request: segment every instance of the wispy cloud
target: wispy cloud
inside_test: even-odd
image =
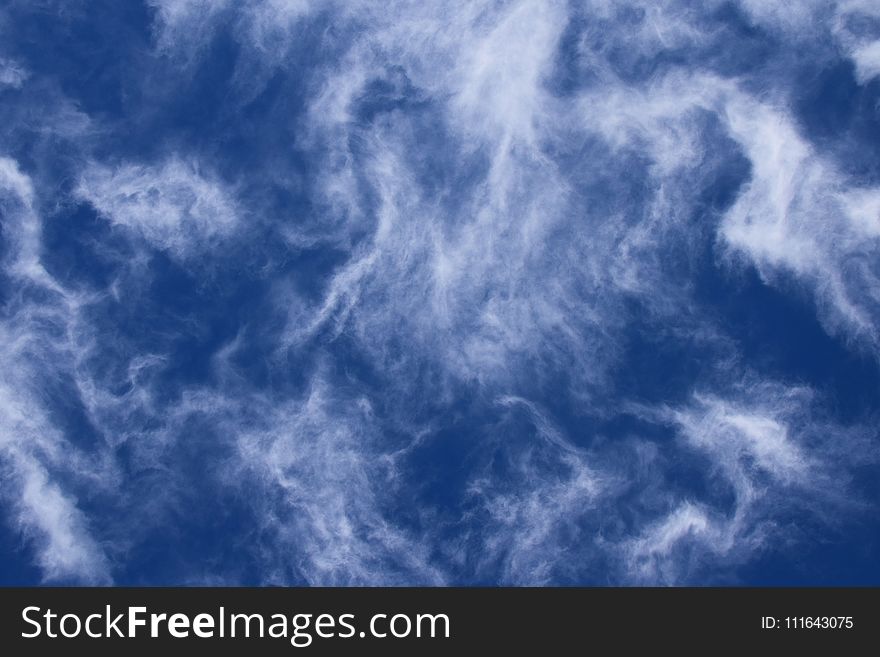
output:
[[[0,351],[4,365],[0,383],[0,456],[5,472],[3,486],[0,493],[14,511],[14,525],[33,547],[46,581],[105,584],[113,580],[110,563],[100,543],[91,535],[88,518],[78,507],[75,494],[55,481],[59,475],[72,476],[80,481],[100,485],[113,477],[113,464],[100,454],[88,454],[70,445],[62,431],[54,425],[44,399],[42,380],[59,378],[71,358],[65,334],[77,302],[51,278],[40,262],[40,223],[36,213],[32,181],[13,160],[3,157],[0,161],[0,203],[4,216],[4,236],[9,246],[4,259],[4,272],[12,277],[18,290],[17,298],[7,301],[0,325]]]
[[[637,536],[623,542],[630,575],[635,581],[675,584],[692,581],[718,562],[743,563],[769,548],[774,540],[786,540],[787,529],[776,520],[799,511],[811,515],[811,522],[834,524],[833,515],[861,504],[852,495],[846,472],[850,464],[877,459],[876,450],[870,447],[870,428],[828,425],[811,389],[746,378],[740,385],[714,396],[696,392],[690,404],[680,408],[642,409],[643,418],[672,424],[684,453],[692,449],[706,458],[705,476],[709,490],[728,487],[728,495],[712,496],[687,495],[666,491],[663,502],[670,509],[645,527]]]
[[[317,377],[303,401],[271,408],[256,428],[234,427],[240,461],[231,466],[230,479],[242,481],[242,486],[259,488],[262,496],[253,502],[265,530],[275,536],[266,547],[264,569],[269,582],[303,581],[316,585],[397,585],[415,582],[435,585],[443,583],[444,575],[429,562],[430,547],[399,526],[382,512],[389,489],[381,465],[382,444],[378,443],[367,399],[342,399]]]
[[[106,219],[139,235],[156,248],[165,250],[181,258],[192,249],[198,250],[230,235],[238,224],[239,216],[234,197],[217,181],[203,175],[196,165],[173,157],[156,167],[128,164],[112,167],[94,164],[86,170],[80,180],[76,194],[93,205]]]
[[[29,75],[25,69],[13,61],[4,58],[0,58],[0,86],[8,86],[16,89],[21,87]]]

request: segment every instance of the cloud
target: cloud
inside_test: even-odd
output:
[[[832,27],[832,31],[839,42],[848,53],[854,64],[856,77],[860,84],[865,85],[880,74],[880,25],[880,11],[875,4],[864,0],[848,0],[837,3]]]
[[[863,187],[849,181],[800,137],[791,120],[785,113],[755,103],[739,101],[727,107],[727,115],[733,136],[742,143],[753,166],[752,179],[725,217],[721,232],[727,243],[735,250],[748,256],[766,278],[772,281],[774,269],[794,273],[814,290],[822,315],[831,331],[839,330],[868,342],[876,349],[878,338],[878,298],[870,292],[877,284],[877,274],[869,263],[878,250],[876,200],[880,189]]]
[[[587,299],[576,291],[598,287],[599,262],[592,262],[589,253],[604,253],[594,243],[611,238],[585,230],[561,237],[578,219],[580,208],[570,205],[570,185],[544,151],[543,140],[555,137],[556,102],[545,83],[565,23],[561,5],[521,2],[500,8],[467,4],[452,13],[415,5],[405,7],[407,20],[394,20],[380,12],[366,14],[371,30],[360,32],[342,65],[332,68],[310,111],[305,135],[320,153],[331,153],[317,191],[353,225],[370,227],[370,236],[352,248],[351,258],[326,285],[323,302],[314,309],[299,307],[291,318],[291,338],[296,344],[332,321],[336,334],[349,326],[362,344],[390,367],[408,367],[406,354],[395,364],[385,358],[395,334],[418,350],[418,357],[438,358],[453,376],[486,381],[509,377],[514,363],[547,357],[554,360],[580,357],[579,344],[591,342],[605,298]],[[406,91],[426,99],[420,107],[430,125],[438,125],[458,166],[470,172],[457,180],[455,197],[438,196],[426,181],[431,163],[422,154],[423,129],[394,106]],[[387,87],[387,107],[365,120],[357,115],[375,102],[372,90]],[[584,377],[601,365],[583,364]]]
[[[780,274],[792,274],[815,294],[820,315],[829,331],[859,340],[876,349],[878,334],[877,296],[872,293],[878,278],[870,262],[877,249],[877,199],[880,189],[852,181],[800,134],[795,120],[782,100],[757,100],[733,81],[711,76],[684,78],[674,73],[643,89],[621,86],[586,96],[584,108],[593,118],[591,125],[616,148],[639,146],[645,149],[655,163],[654,170],[664,186],[681,184],[681,171],[692,169],[709,145],[702,143],[695,111],[712,111],[752,165],[750,176],[719,223],[718,234],[731,253],[742,257],[755,266],[768,284],[784,283]]]
[[[20,89],[29,76],[27,71],[14,61],[0,57],[0,86],[7,86],[16,89]]]
[[[638,411],[644,418],[671,424],[684,454],[693,449],[707,459],[704,474],[708,494],[683,496],[669,489],[662,494],[668,511],[646,524],[635,537],[624,539],[622,547],[632,581],[679,584],[697,580],[718,563],[743,563],[766,551],[775,540],[794,540],[780,520],[799,512],[808,514],[811,523],[834,525],[841,514],[850,512],[861,504],[852,494],[847,472],[851,458],[876,460],[876,450],[865,443],[874,432],[867,426],[847,427],[828,423],[812,389],[746,378],[735,388],[711,394],[695,392],[690,403],[678,408],[663,407]]]
[[[441,584],[445,576],[428,561],[429,547],[400,527],[381,510],[390,489],[381,465],[381,444],[376,442],[369,403],[364,399],[345,400],[324,383],[319,376],[313,379],[306,398],[299,403],[269,406],[257,427],[239,426],[229,427],[234,432],[239,458],[226,474],[246,488],[256,487],[262,493],[253,500],[265,534],[273,536],[265,547],[264,577],[267,583],[285,584],[300,580],[312,585],[400,585],[406,583]]]
[[[158,166],[124,164],[114,167],[97,164],[90,165],[83,174],[76,190],[77,196],[88,202],[111,223],[137,234],[153,246],[182,258],[192,251],[202,251],[232,234],[239,222],[239,210],[232,194],[218,181],[204,175],[195,164],[173,157]]]
[[[521,408],[535,429],[530,441],[520,444],[511,439],[498,443],[492,460],[509,460],[510,468],[501,471],[496,467],[487,467],[483,472],[478,469],[468,487],[468,497],[480,510],[476,517],[482,539],[476,560],[479,568],[491,568],[495,560],[501,560],[500,583],[520,585],[543,585],[568,579],[577,579],[581,570],[594,557],[589,553],[588,536],[580,532],[579,525],[585,516],[594,514],[604,498],[609,477],[591,467],[588,452],[572,444],[552,420],[533,403],[518,397],[506,396],[495,400],[499,407],[513,411]],[[581,563],[568,563],[569,555],[579,551]]]
[[[267,0],[263,2],[255,2],[245,7],[243,21],[247,26],[246,34],[248,39],[261,53],[264,58],[264,64],[270,63],[273,58],[285,53],[287,42],[291,37],[290,32],[300,18],[308,14],[315,4],[309,0]]]
[[[99,455],[88,454],[70,445],[61,431],[53,423],[45,401],[47,389],[70,361],[71,355],[63,337],[69,315],[76,312],[77,301],[52,279],[40,263],[41,225],[36,213],[33,183],[14,160],[0,157],[0,202],[4,215],[4,238],[8,245],[3,262],[5,275],[12,277],[19,291],[15,298],[7,299],[0,325],[0,351],[4,364],[0,382],[0,458],[5,472],[2,493],[13,513],[13,524],[33,547],[46,582],[105,584],[112,582],[110,563],[102,547],[91,535],[88,518],[78,507],[75,494],[58,483],[58,478],[71,476],[92,486],[99,486],[113,479],[112,464]]]
[[[679,585],[690,575],[689,569],[694,567],[685,551],[683,556],[682,546],[695,546],[708,550],[711,554],[724,555],[735,546],[740,550],[755,548],[755,537],[750,537],[748,542],[736,534],[738,522],[729,522],[722,518],[713,517],[701,506],[685,501],[660,520],[646,528],[640,536],[627,542],[623,551],[630,564],[630,577],[634,581]]]
[[[746,486],[752,469],[758,469],[783,483],[803,483],[812,465],[796,441],[789,426],[790,421],[803,422],[804,407],[811,394],[808,389],[787,388],[766,384],[752,385],[747,394],[756,401],[733,402],[716,397],[695,395],[695,406],[684,411],[673,412],[672,418],[688,442],[695,447],[711,454],[718,467],[724,469],[730,479],[743,486],[741,493],[745,497],[750,494]]]
[[[191,61],[206,44],[209,38],[213,36],[215,24],[214,19],[226,9],[229,4],[228,0],[149,0],[148,4],[156,10],[155,19],[156,47],[159,52],[175,56],[183,56],[185,61]]]
[[[156,50],[177,64],[189,68],[198,64],[218,31],[225,26],[231,27],[237,41],[251,51],[252,55],[258,59],[260,68],[270,69],[283,63],[296,36],[294,30],[299,20],[319,8],[332,6],[332,2],[313,2],[309,0],[246,0],[236,3],[225,0],[149,0],[148,4],[155,9],[153,28]],[[247,70],[251,78],[239,80],[246,86],[254,83],[254,68]],[[265,79],[258,75],[258,79],[264,83]]]
[[[3,493],[15,513],[13,524],[34,547],[37,562],[46,583],[73,583],[89,585],[107,585],[112,583],[110,563],[103,548],[90,533],[88,517],[77,508],[76,500],[53,481],[55,475],[42,465],[39,457],[30,451],[41,442],[46,441],[45,434],[53,430],[46,423],[25,418],[24,414],[33,415],[35,411],[31,400],[15,399],[5,383],[0,390],[0,405],[3,417],[1,429],[4,439],[0,446],[3,464],[8,468]],[[60,448],[64,438],[56,434],[49,439]]]
[[[3,193],[2,199],[9,216],[11,230],[9,239],[13,246],[7,255],[16,273],[38,277],[41,275],[38,255],[40,226],[33,209],[34,191],[29,177],[22,173],[17,162],[4,156],[0,161],[0,189]]]

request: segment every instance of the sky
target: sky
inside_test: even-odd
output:
[[[880,585],[880,4],[872,0],[817,1],[479,0],[2,0],[0,15],[0,585],[593,585]]]

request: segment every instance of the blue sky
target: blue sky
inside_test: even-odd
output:
[[[878,501],[880,357],[880,9],[876,2],[495,1],[173,0],[8,0],[0,8],[0,569],[2,584],[615,585],[880,584]]]

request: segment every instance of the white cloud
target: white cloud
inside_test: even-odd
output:
[[[308,0],[266,0],[262,2],[253,2],[244,8],[245,21],[248,25],[247,34],[250,42],[261,52],[264,64],[271,64],[274,59],[277,63],[277,58],[286,54],[288,43],[292,37],[290,31],[295,26],[299,19],[308,14],[314,4]]]
[[[7,266],[11,271],[18,275],[46,282],[48,278],[39,258],[41,226],[34,209],[34,191],[30,178],[20,170],[17,162],[5,157],[0,157],[0,198],[5,210],[7,239],[12,247],[7,255],[10,261]]]
[[[339,398],[318,376],[313,380],[307,397],[300,402],[265,407],[264,418],[256,428],[243,424],[226,428],[234,432],[239,458],[226,474],[246,488],[259,487],[253,504],[268,532],[277,537],[265,546],[266,560],[263,567],[267,583],[281,584],[304,579],[312,585],[394,585],[418,583],[436,585],[444,581],[441,573],[428,563],[428,547],[398,527],[381,512],[383,497],[389,493],[382,466],[389,461],[379,458],[381,446],[374,444],[370,405],[364,400]]]
[[[880,33],[877,29],[865,31],[853,28],[859,23],[868,23],[880,20],[880,7],[870,0],[845,0],[836,4],[832,28],[832,32],[854,63],[857,81],[863,86],[880,74]]]
[[[479,17],[459,35],[457,60],[450,79],[441,81],[455,93],[451,107],[456,114],[455,125],[466,130],[469,137],[478,140],[485,139],[488,133],[497,133],[498,148],[509,148],[511,139],[522,140],[534,148],[535,131],[548,102],[542,81],[552,61],[566,18],[560,3],[523,1],[511,5],[510,9],[484,21]]]
[[[102,547],[90,534],[87,517],[77,508],[76,501],[53,481],[53,477],[40,462],[38,457],[27,452],[33,448],[32,441],[39,440],[35,435],[35,431],[46,432],[47,426],[19,417],[7,417],[13,401],[9,399],[9,390],[0,389],[0,406],[5,417],[1,426],[5,439],[0,445],[0,453],[4,462],[12,468],[4,487],[4,497],[8,499],[16,512],[15,521],[17,527],[35,548],[37,564],[41,569],[44,581],[58,583],[72,582],[91,585],[106,585],[112,583],[110,563]],[[28,414],[33,414],[34,410],[30,402],[26,402]],[[57,436],[53,439],[59,443],[63,440]]]
[[[855,47],[852,53],[852,57],[856,67],[856,72],[857,78],[862,85],[880,75],[880,40]]]
[[[872,215],[879,190],[859,187],[851,183],[799,136],[790,118],[783,112],[738,97],[727,108],[727,116],[732,134],[744,147],[753,167],[752,178],[724,219],[721,232],[727,243],[736,250],[748,256],[765,276],[771,277],[774,268],[794,273],[814,289],[823,317],[832,331],[839,326],[844,332],[869,341],[876,347],[880,334],[877,322],[878,302],[870,293],[879,280],[869,267],[857,268],[850,264],[876,254],[880,245],[875,234],[878,218]]]
[[[484,381],[508,378],[519,362],[540,358],[550,350],[552,359],[585,358],[578,346],[591,340],[605,298],[583,299],[575,290],[596,288],[603,252],[596,243],[614,237],[593,234],[568,201],[570,186],[543,151],[543,140],[554,135],[559,126],[557,104],[545,83],[566,18],[557,3],[518,2],[500,7],[467,3],[453,8],[414,4],[399,7],[400,14],[386,14],[371,7],[361,18],[370,28],[359,33],[351,52],[330,74],[311,111],[303,134],[329,156],[321,185],[330,205],[358,228],[368,224],[371,213],[362,206],[365,187],[377,202],[372,235],[352,250],[351,257],[327,285],[323,302],[312,309],[295,303],[290,332],[295,343],[332,321],[337,332],[348,326],[386,367],[407,367],[406,358],[387,360],[388,338],[399,331],[421,356],[435,357],[453,376]],[[417,95],[444,100],[436,105],[437,117],[461,159],[488,157],[487,168],[455,189],[458,196],[452,216],[415,175],[414,166],[419,166],[419,136],[397,111],[380,114],[366,127],[354,120],[357,103],[370,81],[394,79],[396,84],[411,84]],[[584,229],[567,242],[556,242],[562,229],[578,221]],[[586,379],[602,368],[591,360],[579,368]],[[355,134],[360,153],[349,150]]]
[[[625,543],[623,552],[629,563],[629,577],[636,582],[650,582],[656,584],[679,584],[687,579],[690,568],[697,567],[700,557],[694,562],[693,556],[677,557],[683,546],[696,546],[708,551],[713,555],[724,555],[736,545],[740,550],[749,547],[743,537],[736,535],[738,522],[712,517],[703,507],[685,500],[658,521],[645,528],[639,536]]]
[[[227,8],[230,0],[148,0],[148,4],[156,10],[154,29],[157,49],[161,52],[175,56],[183,55],[185,60],[191,60],[207,42],[213,34],[215,16]]]
[[[91,204],[109,221],[136,233],[157,248],[165,250],[179,257],[184,257],[188,252],[208,249],[218,241],[231,235],[239,221],[239,208],[230,191],[220,182],[202,173],[196,165],[174,157],[158,166],[127,164],[111,167],[94,163],[87,167],[80,180],[75,194]]]
[[[63,337],[71,315],[76,313],[78,300],[65,291],[46,271],[41,262],[41,225],[35,209],[35,194],[32,182],[13,159],[0,158],[0,205],[4,212],[4,236],[10,246],[3,264],[6,274],[12,276],[19,293],[7,300],[4,317],[0,324],[0,358],[4,364],[0,379],[0,458],[6,471],[0,493],[15,512],[15,524],[35,549],[37,561],[47,582],[74,582],[88,584],[105,584],[111,581],[109,562],[101,546],[90,534],[88,519],[79,509],[75,497],[53,480],[56,475],[63,472],[94,487],[106,486],[114,477],[112,466],[104,457],[87,454],[70,445],[49,418],[41,385],[42,377],[56,378],[58,371],[70,362],[71,354]],[[45,293],[31,298],[33,287]]]
[[[831,332],[857,338],[875,347],[880,336],[878,299],[871,292],[877,285],[877,276],[867,263],[877,251],[878,201],[879,188],[861,186],[849,180],[799,133],[796,122],[782,101],[755,99],[734,82],[713,76],[689,77],[672,74],[646,88],[619,86],[586,95],[583,106],[587,122],[616,148],[637,146],[645,149],[655,163],[654,170],[664,187],[676,189],[685,182],[680,172],[691,171],[709,145],[701,143],[699,124],[689,119],[696,110],[715,114],[752,164],[750,177],[720,223],[719,234],[730,252],[744,257],[758,269],[767,283],[775,284],[780,273],[792,274],[814,291],[822,320]],[[865,266],[852,266],[862,260]]]
[[[703,467],[707,488],[720,492],[717,498],[693,494],[687,497],[668,488],[660,490],[658,502],[667,508],[656,519],[644,523],[635,536],[623,540],[620,545],[631,581],[676,584],[697,580],[719,563],[743,563],[786,537],[787,529],[777,520],[796,511],[810,515],[811,521],[830,526],[848,509],[856,508],[860,501],[849,496],[848,465],[862,459],[876,460],[876,450],[867,446],[863,438],[872,434],[870,427],[847,427],[828,423],[817,405],[814,391],[746,377],[741,384],[720,394],[694,393],[691,403],[677,408],[666,407],[635,410],[645,420],[670,424],[677,437],[677,460],[692,450],[706,458],[708,465]],[[722,492],[729,486],[731,500]]]
[[[483,537],[481,552],[477,558],[480,567],[488,567],[497,559],[503,563],[501,583],[521,585],[544,585],[557,581],[560,574],[575,572],[592,559],[590,540],[578,527],[585,517],[595,514],[607,497],[609,477],[591,466],[587,452],[571,443],[553,421],[532,402],[519,397],[506,396],[496,399],[497,406],[514,411],[522,408],[535,430],[534,441],[519,446],[510,436],[498,441],[496,458],[510,462],[513,470],[499,477],[489,467],[476,473],[468,487],[469,499],[476,502],[486,514],[477,517]],[[577,555],[575,562],[570,564],[573,549]]]
[[[4,58],[0,58],[0,86],[6,86],[17,89],[21,88],[23,84],[29,76],[28,71],[14,61]]]
[[[305,0],[242,0],[238,2],[227,0],[148,0],[155,11],[153,29],[157,51],[180,63],[190,65],[197,62],[206,52],[207,47],[224,17],[235,27],[236,38],[260,60],[261,67],[271,68],[280,65],[287,56],[292,42],[296,37],[293,32],[298,21],[317,7],[330,7],[332,2]],[[243,85],[253,84],[254,80],[241,79]]]
[[[741,0],[740,4],[748,15],[754,22],[780,30],[790,35],[800,33],[801,38],[813,32],[817,24],[821,24],[821,17],[829,3],[819,0],[804,0],[794,3],[779,1]]]
[[[772,386],[762,386],[751,392],[760,401],[743,404],[709,396],[696,395],[695,407],[673,413],[673,418],[690,444],[711,454],[713,459],[736,483],[744,485],[751,478],[749,471],[751,467],[757,467],[783,483],[803,483],[810,472],[810,461],[798,444],[789,427],[790,416],[802,421],[797,416],[811,392],[802,388],[778,389]],[[747,497],[751,492],[743,487],[742,494]]]

